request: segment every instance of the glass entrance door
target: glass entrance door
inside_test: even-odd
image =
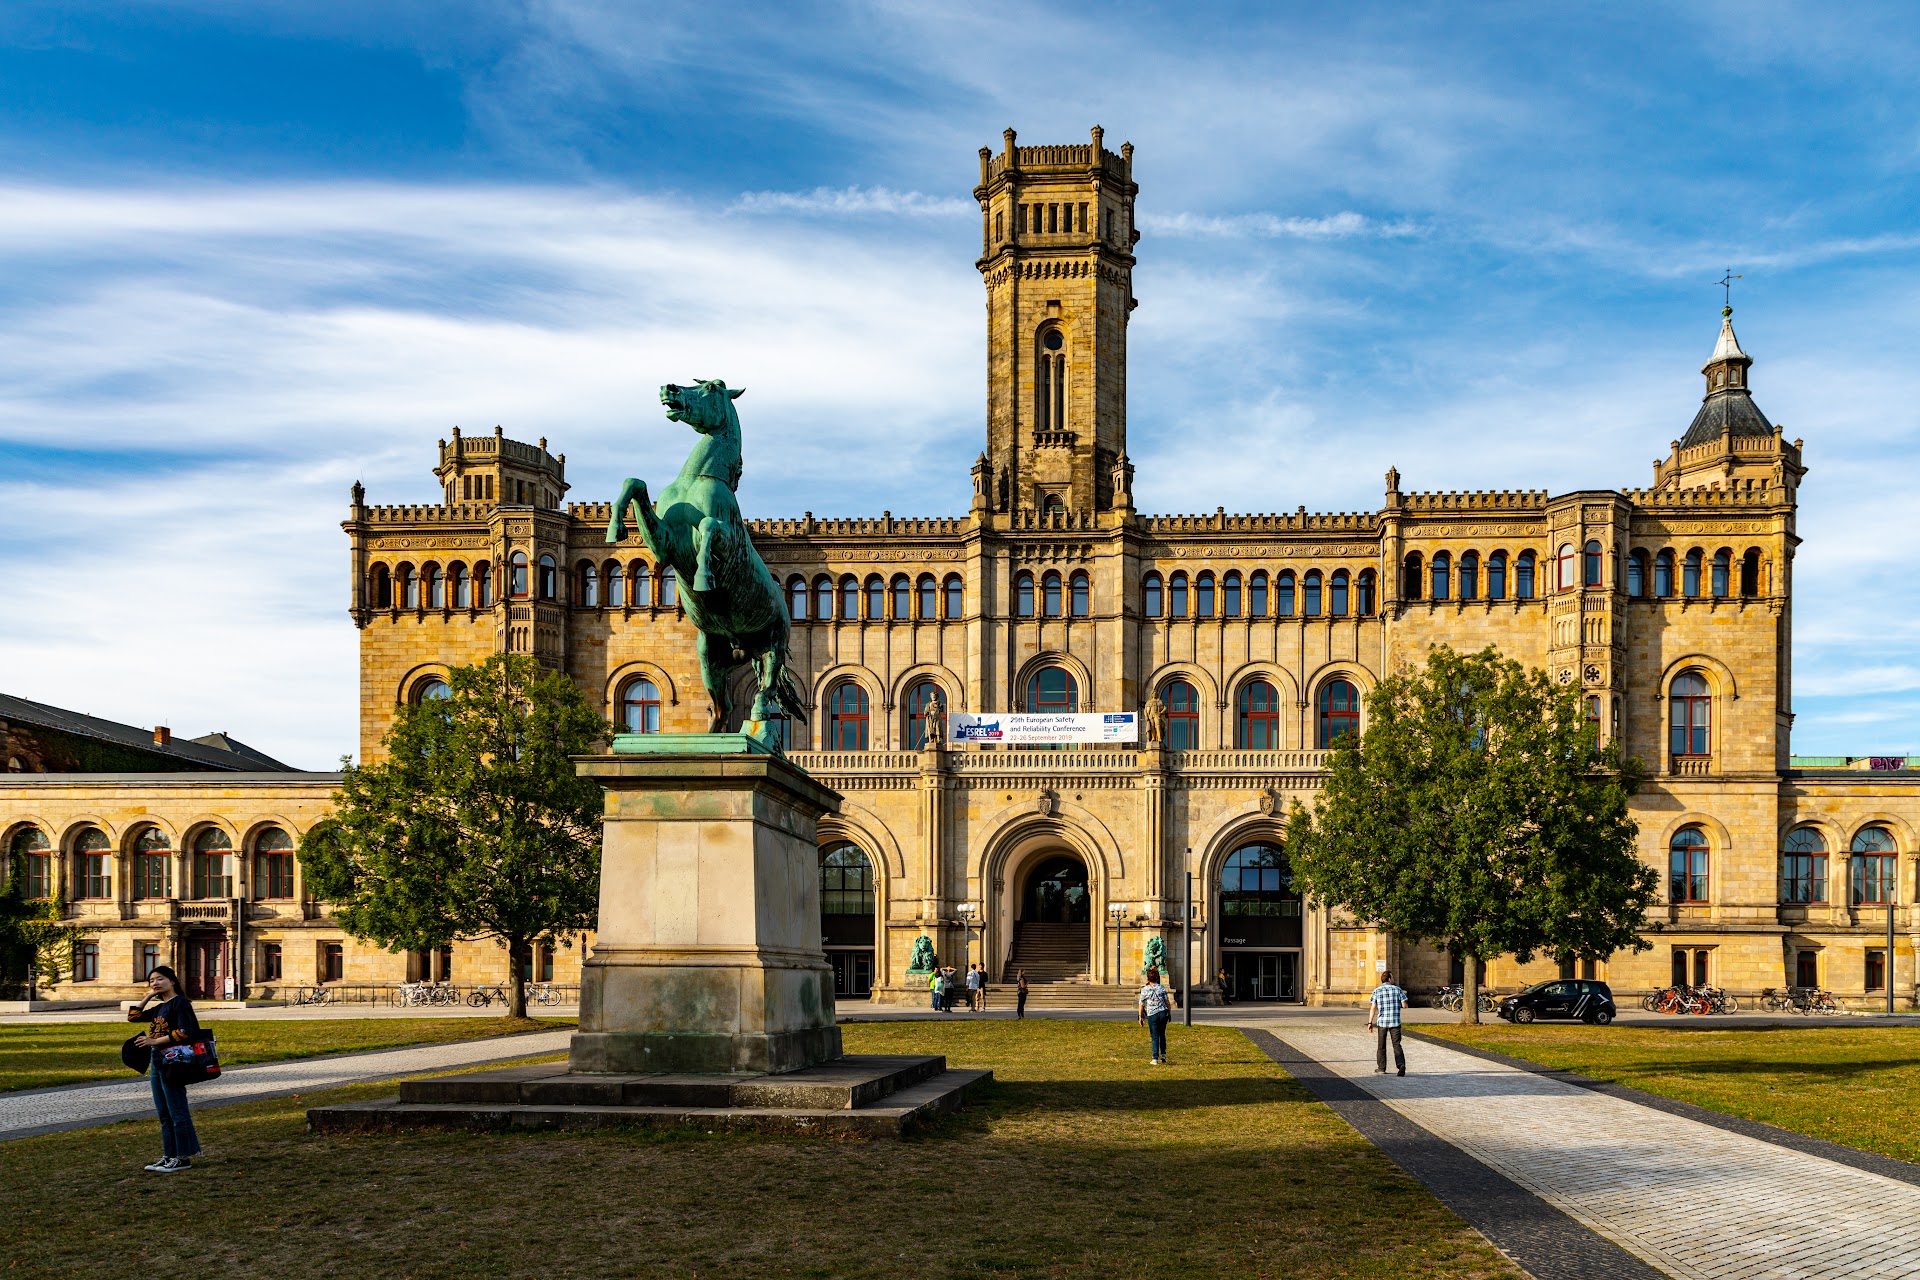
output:
[[[873,952],[865,950],[830,950],[827,954],[833,970],[836,998],[870,998],[872,983]]]
[[[1223,954],[1223,966],[1228,973],[1230,997],[1241,1000],[1295,1001],[1300,1000],[1299,969],[1300,952],[1293,950],[1265,951],[1245,951],[1225,950]]]

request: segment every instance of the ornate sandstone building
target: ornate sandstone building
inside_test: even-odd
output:
[[[1635,804],[1644,856],[1668,885],[1652,948],[1596,967],[1622,993],[1691,979],[1747,992],[1815,982],[1861,1002],[1893,985],[1912,1004],[1920,770],[1797,767],[1790,755],[1793,557],[1802,449],[1756,407],[1729,311],[1707,362],[1704,401],[1645,489],[1412,491],[1391,468],[1372,512],[1152,515],[1135,511],[1127,447],[1126,348],[1137,240],[1130,145],[1107,151],[1096,128],[1089,143],[980,152],[981,272],[988,299],[987,433],[964,516],[759,520],[754,541],[785,589],[794,620],[793,667],[812,700],[810,721],[785,726],[793,758],[846,797],[822,828],[823,930],[843,997],[921,998],[905,974],[915,940],[926,935],[946,962],[984,961],[997,982],[1029,977],[1130,991],[1150,938],[1162,938],[1180,971],[1189,922],[1195,985],[1223,971],[1239,999],[1355,1001],[1388,963],[1415,989],[1449,979],[1450,959],[1345,919],[1293,894],[1281,835],[1288,804],[1312,796],[1334,737],[1365,726],[1364,698],[1379,677],[1437,644],[1499,650],[1584,689],[1598,734],[1620,739],[1651,775]],[[360,630],[362,758],[375,759],[397,706],[441,693],[447,668],[502,650],[530,653],[571,675],[629,731],[700,731],[706,712],[672,573],[650,563],[635,537],[607,546],[608,505],[566,502],[565,458],[494,431],[440,442],[437,503],[371,507],[357,485],[349,514],[353,623]],[[0,787],[0,823],[104,941],[98,981],[130,985],[147,946],[238,945],[204,964],[240,962],[250,992],[335,978],[371,982],[447,971],[463,982],[501,974],[495,952],[400,958],[363,950],[254,853],[260,830],[297,834],[324,813],[328,774],[137,782],[42,778]],[[924,715],[935,696],[951,711],[1152,709],[1152,739],[1129,749],[947,749],[924,741]],[[143,849],[196,850],[211,831],[234,852],[214,918],[194,927],[202,875],[182,852],[173,897],[144,896]],[[1486,980],[1501,987],[1555,974],[1554,962],[1491,962]],[[569,949],[537,962],[564,982],[578,967]],[[1889,902],[1899,939],[1886,955]]]

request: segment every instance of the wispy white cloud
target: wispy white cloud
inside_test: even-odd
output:
[[[787,213],[809,215],[906,215],[920,217],[952,217],[979,213],[974,201],[953,197],[935,196],[915,191],[897,191],[882,187],[865,188],[853,186],[844,188],[819,187],[803,192],[760,191],[744,193],[729,207],[732,213]]]
[[[1351,210],[1319,217],[1283,216],[1270,213],[1251,213],[1232,215],[1209,215],[1186,212],[1171,214],[1143,213],[1138,221],[1144,230],[1164,236],[1231,238],[1253,237],[1275,239],[1332,240],[1355,238],[1401,238],[1422,234],[1421,226],[1408,219],[1381,221]]]

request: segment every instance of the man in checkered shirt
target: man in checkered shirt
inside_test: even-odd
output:
[[[1391,971],[1382,971],[1380,984],[1370,993],[1369,1002],[1368,1028],[1376,1033],[1376,1073],[1386,1073],[1387,1047],[1390,1039],[1398,1075],[1406,1075],[1406,1066],[1402,1043],[1402,1010],[1408,993],[1393,983]]]

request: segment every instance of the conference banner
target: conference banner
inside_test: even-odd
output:
[[[988,743],[1018,745],[1088,743],[1132,743],[1138,740],[1137,714],[1132,712],[1112,713],[985,713],[975,714],[955,712],[948,716],[948,744],[955,745]]]

